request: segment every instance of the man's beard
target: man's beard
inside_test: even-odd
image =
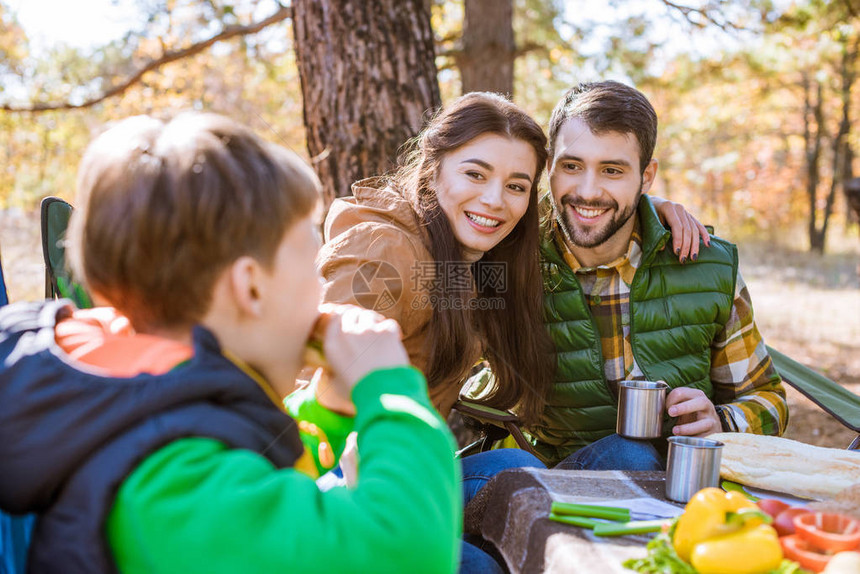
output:
[[[619,207],[617,202],[612,199],[605,201],[577,201],[569,195],[562,197],[560,206],[556,206],[557,220],[567,241],[573,245],[585,248],[592,248],[603,244],[618,232],[636,213],[639,201],[643,192],[641,183],[640,188],[634,201],[622,212],[618,211]],[[577,228],[572,223],[566,205],[590,209],[604,209],[613,210],[615,215],[603,228],[589,229]]]

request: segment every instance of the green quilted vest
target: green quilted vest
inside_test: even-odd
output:
[[[733,305],[738,259],[735,245],[713,237],[710,247],[701,250],[697,261],[682,265],[670,249],[661,250],[672,234],[662,226],[647,195],[642,197],[638,211],[642,235],[642,261],[634,276],[630,296],[631,345],[636,362],[648,380],[665,380],[672,388],[683,386],[701,389],[709,398],[714,394],[709,378],[712,341],[728,320]],[[544,283],[544,309],[545,321],[556,347],[558,369],[541,422],[525,430],[529,440],[548,464],[553,465],[580,448],[616,431],[617,401],[604,378],[604,364],[599,333],[578,280],[564,259],[553,237],[551,224],[542,227],[541,264]],[[664,421],[664,436],[669,435],[673,422],[667,415]]]

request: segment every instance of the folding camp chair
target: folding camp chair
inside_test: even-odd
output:
[[[25,571],[27,551],[35,518],[33,515],[13,516],[0,511],[0,574],[23,574]],[[0,308],[8,303],[8,296],[2,264],[2,259],[0,259]]]
[[[852,450],[860,450],[860,397],[836,382],[801,364],[768,345],[768,351],[783,381],[796,389],[843,425],[858,434],[846,449]],[[465,447],[457,453],[461,457],[492,449],[494,444],[510,435],[519,448],[535,453],[520,429],[519,419],[512,413],[495,409],[462,397],[452,408],[463,414],[470,426],[480,429],[484,434],[482,438]],[[485,371],[477,376],[487,376]]]
[[[768,345],[768,351],[778,372],[782,377],[783,381],[796,389],[819,407],[845,426],[858,434],[847,448],[851,450],[860,449],[860,397],[850,391],[839,384],[825,377],[819,373],[801,364]]]
[[[495,443],[511,435],[518,448],[536,454],[533,448],[521,431],[519,418],[514,413],[493,408],[461,397],[452,408],[460,413],[463,417],[465,424],[479,431],[483,435],[478,440],[457,451],[456,456],[460,458],[492,449]]]
[[[78,308],[89,308],[93,306],[91,298],[84,288],[75,281],[66,263],[65,252],[65,236],[73,209],[69,203],[57,197],[50,196],[43,199],[41,203],[41,234],[46,273],[45,282],[45,295],[47,299],[66,298],[73,300]]]

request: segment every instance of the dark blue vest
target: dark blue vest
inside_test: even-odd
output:
[[[232,448],[252,450],[268,458],[277,468],[291,467],[303,450],[295,422],[277,407],[256,383],[222,355],[214,334],[199,326],[193,332],[194,357],[187,365],[160,376],[143,374],[128,379],[103,377],[81,371],[68,364],[55,343],[55,322],[73,311],[67,302],[59,302],[11,305],[0,311],[0,508],[13,513],[37,512],[39,516],[30,551],[28,570],[32,572],[92,573],[117,571],[105,538],[104,525],[121,482],[150,454],[178,438],[197,436],[217,439]]]

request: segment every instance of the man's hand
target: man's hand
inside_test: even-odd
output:
[[[701,390],[684,387],[677,387],[669,393],[666,400],[668,414],[673,417],[677,417],[679,424],[673,428],[674,435],[697,436],[703,437],[723,430],[719,417],[713,404]]]

